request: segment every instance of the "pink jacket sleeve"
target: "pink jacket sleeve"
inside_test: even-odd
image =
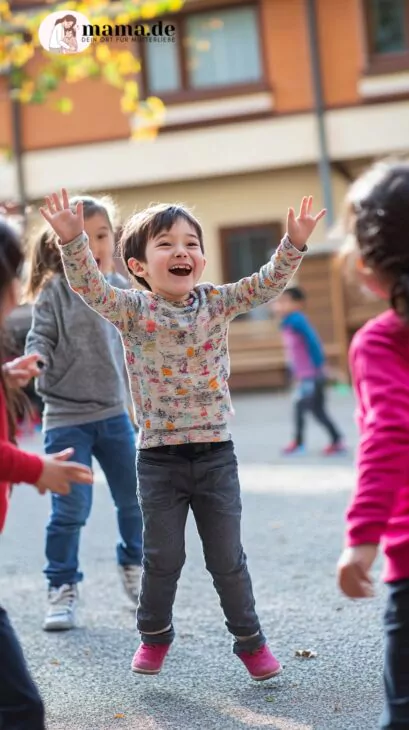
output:
[[[376,332],[369,328],[358,334],[351,349],[350,364],[358,405],[361,436],[357,456],[358,481],[355,493],[347,513],[347,545],[352,546],[368,543],[378,543],[384,532],[401,486],[407,484],[409,479],[409,367],[403,352],[399,352],[396,342],[384,332]]]

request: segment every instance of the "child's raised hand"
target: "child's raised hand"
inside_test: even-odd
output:
[[[84,228],[83,205],[82,201],[77,203],[75,212],[70,209],[68,194],[66,190],[62,188],[61,195],[61,201],[58,194],[54,193],[50,196],[45,198],[46,203],[46,207],[41,207],[40,212],[45,219],[51,226],[59,238],[61,245],[68,244],[82,232]]]
[[[312,216],[312,210],[313,198],[310,196],[302,199],[299,216],[297,218],[293,208],[289,208],[287,219],[287,233],[293,246],[301,251],[305,246],[308,239],[319,221],[327,214],[325,209],[321,210],[316,216]]]
[[[363,544],[357,546],[346,548],[340,557],[337,568],[337,577],[339,587],[344,594],[350,598],[369,598],[374,596],[374,592],[373,583],[369,573],[371,567],[376,558],[378,547],[374,544]]]

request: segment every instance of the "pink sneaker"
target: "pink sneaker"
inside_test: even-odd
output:
[[[248,671],[252,679],[257,681],[261,681],[269,679],[279,674],[282,670],[282,666],[274,656],[267,645],[265,645],[253,652],[241,652],[237,655],[243,663]]]
[[[133,658],[131,667],[132,671],[136,673],[153,675],[154,674],[158,674],[162,668],[164,660],[170,648],[170,644],[156,644],[152,645],[141,643]]]
[[[347,448],[343,442],[338,442],[334,444],[331,444],[325,448],[322,452],[324,456],[329,456],[337,454],[344,454],[347,452]]]

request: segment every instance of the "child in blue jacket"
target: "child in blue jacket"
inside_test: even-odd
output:
[[[294,411],[295,427],[294,440],[282,450],[284,454],[304,453],[305,414],[309,411],[329,434],[330,442],[323,453],[329,455],[346,451],[340,433],[326,412],[325,399],[325,375],[324,371],[325,357],[322,344],[318,334],[303,311],[304,304],[306,297],[302,289],[294,286],[286,289],[281,296],[274,304],[274,310],[281,318],[281,330],[288,363],[295,383]]]

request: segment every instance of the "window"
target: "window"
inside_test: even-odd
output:
[[[218,90],[223,91],[228,87],[245,87],[261,84],[263,79],[257,6],[251,5],[181,15],[171,22],[176,25],[175,42],[162,44],[148,43],[143,45],[147,93],[168,96],[192,98],[192,93],[200,96],[202,91]]]
[[[409,0],[367,0],[365,9],[367,22],[369,59],[370,65],[374,65],[380,69],[391,70],[409,67]]]
[[[282,228],[280,223],[271,223],[263,225],[253,225],[221,230],[222,260],[223,278],[225,282],[235,282],[258,271],[268,261],[279,244],[282,237]],[[259,319],[264,319],[270,316],[267,307],[263,306],[251,311],[248,315],[241,315],[245,317],[253,317]]]

